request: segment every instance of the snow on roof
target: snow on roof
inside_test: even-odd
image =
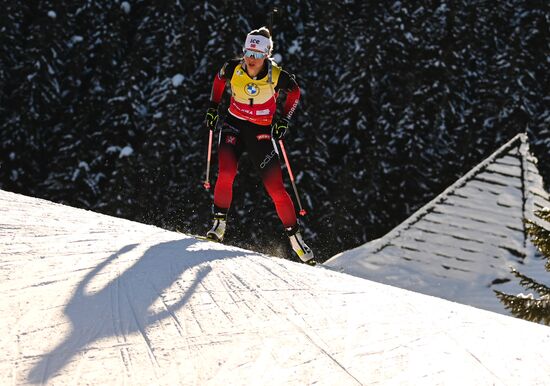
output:
[[[357,276],[498,312],[507,313],[494,295],[493,289],[516,293],[523,291],[509,272],[511,266],[532,277],[545,279],[546,273],[541,260],[525,233],[523,218],[534,219],[534,210],[550,206],[548,193],[544,191],[542,179],[537,169],[536,160],[529,152],[526,134],[519,134],[500,148],[443,192],[386,235],[357,248],[337,255],[327,261],[326,266]]]
[[[392,287],[317,267],[311,267],[221,244],[200,241],[190,236],[6,192],[0,190],[0,346],[0,376],[6,384],[104,385],[108,384],[157,385],[341,385],[382,384],[417,385],[452,384],[490,385],[497,384],[544,384],[550,371],[547,349],[550,344],[550,328],[540,325]]]

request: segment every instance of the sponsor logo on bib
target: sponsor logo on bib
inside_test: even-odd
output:
[[[252,96],[257,96],[259,93],[259,87],[254,83],[248,83],[245,87],[244,89],[247,95]]]

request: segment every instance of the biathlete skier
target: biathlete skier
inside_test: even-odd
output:
[[[227,61],[214,78],[209,107],[206,114],[206,125],[209,130],[215,130],[218,119],[218,106],[221,101],[227,82],[231,85],[231,96],[227,116],[221,127],[218,145],[218,175],[214,191],[213,224],[206,237],[218,241],[223,240],[226,228],[228,212],[231,204],[233,184],[237,171],[239,158],[246,149],[261,177],[264,185],[275,206],[278,215],[289,238],[293,250],[303,262],[313,262],[314,254],[302,239],[293,201],[284,187],[280,163],[275,141],[283,138],[288,130],[289,122],[299,101],[300,89],[295,79],[275,63],[271,57],[273,43],[269,30],[263,27],[249,33],[246,37],[242,58]],[[273,123],[277,99],[281,90],[287,94],[281,117]]]

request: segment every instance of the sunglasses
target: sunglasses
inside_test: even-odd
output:
[[[247,57],[252,57],[256,59],[261,59],[266,57],[266,54],[265,54],[261,52],[253,51],[248,49],[244,49],[244,56]]]

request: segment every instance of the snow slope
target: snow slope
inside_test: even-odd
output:
[[[526,234],[523,222],[524,218],[535,219],[534,211],[550,205],[549,197],[537,168],[536,159],[530,154],[526,135],[521,134],[516,136],[443,192],[386,235],[357,248],[338,254],[326,262],[325,266],[364,278],[496,312],[508,314],[495,295],[493,289],[514,294],[526,291],[510,272],[511,266],[542,283],[548,282],[548,274],[544,268],[544,263]]]
[[[360,384],[421,385],[539,385],[548,384],[550,328],[350,276],[319,267],[311,267],[228,246],[200,241],[189,236],[11,193],[0,190],[0,345],[3,354],[0,360],[0,375],[4,384],[102,385],[106,384],[157,385],[356,385]]]

